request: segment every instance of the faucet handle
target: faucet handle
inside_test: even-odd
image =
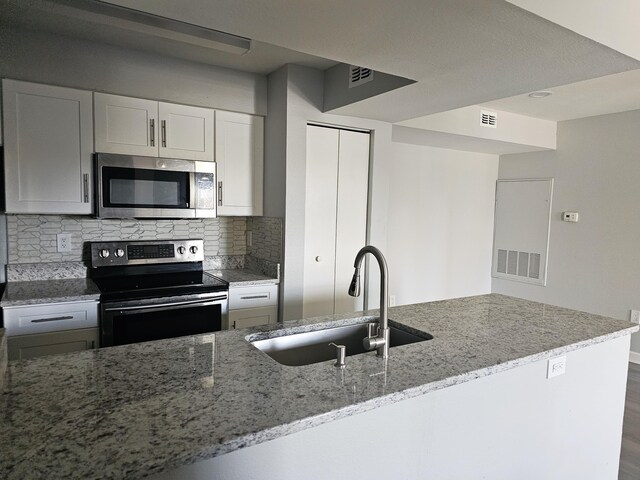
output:
[[[363,348],[367,351],[373,350],[382,347],[386,344],[386,340],[384,337],[376,336],[364,337],[362,344],[363,344]]]
[[[345,368],[346,364],[345,362],[346,354],[346,346],[344,345],[338,345],[332,342],[327,345],[331,346],[336,347],[336,362],[333,366],[340,368]]]

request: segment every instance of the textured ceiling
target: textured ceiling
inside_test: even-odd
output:
[[[553,94],[549,97],[534,99],[525,94],[494,101],[484,106],[490,109],[501,110],[544,119],[559,121],[612,113],[640,109],[640,70],[633,70],[627,72],[606,76],[549,89]]]
[[[632,84],[612,92],[607,89],[611,84],[596,81],[591,88],[533,104],[518,96],[535,90],[546,89],[640,68],[639,62],[502,0],[405,0],[398,2],[383,0],[333,0],[295,2],[284,0],[110,0],[99,3],[92,0],[0,0],[0,25],[15,25],[166,54],[194,61],[263,74],[267,74],[288,62],[324,69],[341,62],[366,66],[376,70],[416,80],[415,84],[332,110],[336,113],[395,122],[470,105],[489,103],[497,108],[542,118],[560,119],[639,108]],[[83,3],[87,5],[115,4],[251,38],[254,46],[248,54],[239,56],[142,34],[110,25],[108,18],[69,16],[69,9]]]
[[[415,84],[338,109],[332,112],[393,122],[468,105],[483,103],[536,90],[640,68],[639,62],[502,0],[406,0],[399,2],[384,0],[334,0],[295,2],[287,0],[193,0],[178,2],[171,0],[108,0],[112,3],[252,38],[263,42],[333,60],[366,66],[384,72],[417,80]]]
[[[0,27],[15,27],[48,32],[157,53],[197,62],[261,74],[267,74],[288,63],[294,63],[324,70],[334,66],[337,62],[295,51],[258,41],[253,41],[251,50],[244,55],[233,54],[205,47],[187,44],[166,38],[148,35],[112,25],[109,17],[74,7],[83,0],[0,0]],[[83,2],[90,5],[89,1]]]

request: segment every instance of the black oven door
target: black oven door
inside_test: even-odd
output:
[[[110,301],[101,303],[101,326],[100,347],[120,345],[220,331],[228,313],[228,292],[216,292],[204,294],[122,301]]]

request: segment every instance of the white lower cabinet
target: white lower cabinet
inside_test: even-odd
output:
[[[242,287],[238,287],[230,286],[229,293],[229,305],[228,324],[222,327],[226,329],[238,329],[267,324],[276,323],[278,316],[278,285],[274,284]]]
[[[48,355],[81,351],[96,348],[98,344],[99,332],[98,328],[82,329],[39,334],[25,335],[13,337],[8,337],[7,341],[8,357],[9,360],[21,360]]]
[[[82,301],[60,303],[3,307],[4,325],[7,337],[8,359],[13,360],[31,358],[45,355],[85,350],[98,347],[99,332],[98,327],[98,301]]]

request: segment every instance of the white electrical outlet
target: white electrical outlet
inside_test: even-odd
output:
[[[566,370],[566,356],[561,356],[563,357],[558,357],[553,359],[549,359],[548,364],[547,374],[547,378],[552,378],[564,374]]]
[[[636,324],[640,324],[640,310],[631,310],[630,316],[630,320],[631,322]]]
[[[389,306],[392,307],[396,305],[396,296],[394,295],[390,295],[389,298]]]
[[[71,246],[72,238],[72,234],[68,233],[61,233],[57,235],[57,252],[68,252],[72,250],[72,244]]]

